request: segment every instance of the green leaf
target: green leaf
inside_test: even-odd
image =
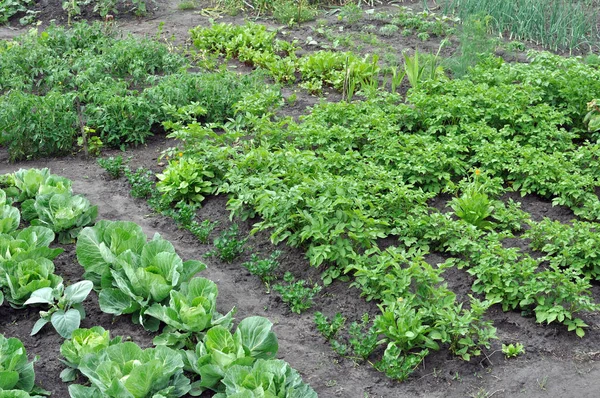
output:
[[[59,334],[64,338],[70,338],[74,330],[78,329],[81,321],[81,314],[75,309],[70,309],[67,311],[59,310],[53,313],[51,317],[51,322],[54,327]]]
[[[271,330],[273,324],[266,318],[258,316],[255,316],[246,318],[239,323],[235,334],[240,336],[244,348],[249,350],[249,355],[254,358],[268,359],[276,357],[278,349],[278,343],[276,335]]]
[[[30,334],[32,336],[38,333],[38,332],[50,321],[45,318],[40,318],[34,325]]]
[[[93,287],[93,282],[86,280],[75,283],[65,288],[64,295],[67,300],[72,303],[81,303],[88,296],[91,291]]]
[[[8,390],[13,389],[19,380],[19,373],[15,371],[10,371],[4,370],[6,371],[0,371],[0,390]]]
[[[46,304],[50,304],[50,305],[54,303],[54,295],[53,293],[54,289],[50,287],[46,287],[37,290],[32,293],[29,299],[24,302],[24,305],[39,304],[41,303]]]
[[[99,304],[102,311],[111,314],[119,315],[133,312],[140,307],[133,301],[129,295],[118,289],[103,289],[99,295]]]

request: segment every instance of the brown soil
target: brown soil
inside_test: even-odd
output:
[[[264,232],[250,237],[246,253],[232,264],[226,264],[214,259],[204,259],[209,268],[201,275],[215,281],[219,288],[219,309],[224,312],[235,306],[238,320],[251,315],[262,315],[272,320],[280,342],[279,357],[289,362],[318,393],[320,397],[516,397],[597,397],[600,386],[600,315],[594,314],[584,318],[590,327],[582,340],[558,325],[542,326],[516,312],[504,312],[496,305],[486,314],[498,329],[499,340],[481,357],[465,362],[442,350],[429,356],[409,380],[403,383],[391,381],[367,364],[359,364],[336,355],[315,329],[313,319],[314,310],[330,316],[341,311],[353,321],[366,312],[377,314],[376,306],[359,297],[360,292],[339,281],[323,289],[311,310],[301,315],[292,314],[276,293],[266,294],[264,286],[240,265],[254,252],[268,254],[276,249],[281,250],[282,273],[289,270],[298,278],[319,281],[319,271],[310,267],[302,250],[284,245],[273,246]],[[84,194],[99,207],[99,218],[114,220],[129,220],[140,224],[149,236],[157,232],[174,244],[183,259],[201,259],[212,246],[200,244],[190,233],[178,229],[172,220],[152,213],[143,200],[131,198],[125,179],[111,180],[94,160],[85,160],[79,156],[8,164],[6,150],[0,150],[0,174],[28,167],[50,167],[52,172],[73,179],[75,192]],[[54,397],[68,397],[67,387],[58,377],[63,367],[58,358],[62,339],[48,328],[33,337],[28,334],[37,318],[37,311],[29,309],[16,311],[5,305],[0,308],[0,333],[22,339],[30,355],[41,356],[36,365],[37,382],[52,392]],[[177,11],[177,0],[164,0],[145,20],[120,15],[117,23],[124,30],[137,35],[155,35],[160,22],[164,22],[163,37],[174,36],[178,45],[184,43],[191,27],[208,24],[208,19],[192,11]],[[87,317],[82,326],[100,325],[111,330],[113,335],[126,335],[145,347],[151,344],[152,335],[131,323],[128,317],[115,318],[100,312],[95,295],[86,302]],[[158,172],[157,158],[162,150],[177,143],[157,136],[145,146],[130,150],[122,156],[132,156],[131,167],[145,166]],[[573,215],[564,208],[552,207],[548,202],[536,197],[516,198],[536,220],[546,216],[567,223]],[[198,217],[220,222],[212,237],[230,225],[225,196],[207,198]],[[77,264],[74,246],[67,246],[65,252],[55,260],[57,271],[68,282],[81,280],[83,269]],[[436,51],[440,41],[422,42],[414,37],[404,38],[398,35],[386,40],[398,53],[405,48]],[[470,291],[471,277],[462,270],[450,269],[444,274],[449,286],[463,299]],[[520,342],[525,345],[526,355],[507,361],[499,350],[502,343]],[[299,92],[298,102],[285,112],[297,116],[319,100]],[[49,0],[44,3],[49,10],[44,23],[53,17],[62,22],[60,2]],[[308,25],[290,30],[290,37],[299,37],[301,45],[313,32]],[[0,27],[0,39],[13,37],[29,28]],[[252,227],[252,220],[240,223],[241,231],[246,234]],[[433,254],[427,258],[432,263],[444,262],[443,255]],[[242,17],[224,17],[218,21],[240,22]],[[600,288],[595,286],[595,297],[600,299]],[[363,51],[372,53],[378,49],[366,47]],[[284,95],[291,95],[291,89],[285,87]],[[337,24],[336,18],[328,17],[332,25]],[[401,4],[422,4],[419,0]]]

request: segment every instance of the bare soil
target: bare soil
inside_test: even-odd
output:
[[[267,232],[250,236],[246,253],[230,265],[202,257],[212,246],[200,244],[190,233],[178,229],[172,220],[152,213],[144,201],[131,198],[126,180],[111,180],[93,159],[84,159],[78,154],[69,157],[8,164],[6,151],[0,147],[0,174],[30,167],[49,167],[53,173],[72,179],[75,192],[84,194],[99,207],[99,219],[128,220],[139,223],[150,237],[157,232],[174,244],[177,251],[185,259],[202,259],[209,266],[201,275],[215,281],[219,288],[219,309],[224,312],[235,306],[238,320],[251,315],[262,315],[272,320],[280,342],[279,357],[289,362],[318,393],[320,397],[382,397],[596,397],[600,388],[600,314],[588,315],[584,320],[590,327],[582,340],[559,325],[542,326],[516,312],[503,312],[498,305],[488,311],[487,317],[493,321],[499,338],[483,356],[466,362],[453,356],[443,349],[429,356],[409,380],[403,383],[391,381],[367,364],[359,364],[335,354],[314,327],[313,316],[315,310],[330,316],[341,311],[352,320],[360,318],[363,313],[378,314],[377,306],[360,298],[358,291],[341,282],[336,282],[320,291],[313,309],[301,315],[292,314],[276,293],[266,294],[264,285],[240,265],[254,252],[267,255],[276,249],[281,250],[282,273],[289,270],[298,278],[319,282],[319,270],[310,267],[302,249],[270,244]],[[63,367],[59,360],[59,349],[62,339],[48,328],[33,337],[28,334],[38,317],[34,309],[14,310],[5,305],[0,308],[0,334],[21,338],[31,356],[39,355],[36,370],[38,384],[52,392],[54,397],[68,397],[67,385],[60,381],[59,374]],[[157,2],[148,18],[138,19],[125,14],[117,17],[117,26],[136,35],[155,35],[163,21],[163,38],[174,37],[176,44],[185,44],[190,27],[209,24],[208,19],[194,11],[178,11],[176,0]],[[131,322],[128,317],[115,318],[98,310],[97,297],[93,295],[86,303],[87,316],[82,327],[100,325],[111,330],[113,335],[129,336],[140,345],[149,346],[153,336]],[[131,156],[130,167],[143,166],[159,172],[158,158],[161,151],[178,143],[159,136],[145,145],[123,153],[107,151],[104,155]],[[533,196],[515,197],[535,220],[547,217],[565,222],[574,218],[568,209],[552,206],[549,202]],[[216,236],[230,225],[225,196],[215,196],[207,199],[198,215],[219,223],[212,236]],[[56,270],[68,283],[82,279],[83,270],[76,261],[75,248],[72,244],[55,260]],[[440,41],[422,42],[416,38],[397,35],[385,41],[399,53],[406,48],[436,51]],[[461,298],[470,293],[471,277],[463,270],[449,269],[443,274],[449,285]],[[37,5],[48,8],[47,14],[40,13],[44,25],[52,18],[64,23],[59,0],[43,0]],[[501,343],[523,343],[527,354],[507,361],[500,351]],[[296,104],[287,113],[298,117],[307,107],[318,102],[317,98],[300,93]],[[297,37],[302,45],[308,36],[314,36],[311,23],[289,30],[288,38]],[[0,28],[0,39],[13,37],[28,30],[14,25]],[[431,254],[427,260],[433,264],[445,261],[443,255]],[[219,21],[241,23],[243,17],[222,16]],[[240,222],[241,233],[248,233],[254,221]],[[593,288],[596,298],[600,301],[600,287]],[[400,5],[422,4],[420,1],[407,1]],[[336,18],[329,17],[330,25],[337,26]],[[275,27],[280,26],[272,21],[261,21]],[[373,53],[378,49],[366,47],[364,51]],[[291,93],[291,88],[284,88],[284,96]],[[524,246],[523,242],[516,240],[514,244]]]

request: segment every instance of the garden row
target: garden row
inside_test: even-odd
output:
[[[342,336],[332,344],[351,357],[369,358],[379,343],[387,348],[375,366],[397,380],[406,378],[428,352],[445,346],[464,359],[480,354],[495,336],[495,328],[483,318],[486,308],[499,302],[504,310],[519,309],[542,323],[560,322],[583,337],[586,325],[577,314],[599,309],[591,295],[591,280],[597,280],[597,261],[592,246],[582,241],[596,241],[600,204],[595,189],[600,185],[597,134],[594,122],[598,111],[591,102],[600,90],[600,69],[575,58],[565,58],[542,52],[531,52],[529,64],[509,64],[490,55],[460,79],[448,79],[443,72],[417,73],[406,98],[377,87],[371,90],[360,89],[367,98],[363,101],[318,104],[299,121],[277,116],[272,106],[261,113],[249,112],[245,117],[243,134],[227,125],[207,126],[196,122],[171,124],[172,136],[182,141],[181,157],[168,166],[164,174],[183,168],[191,161],[209,171],[198,181],[186,180],[188,193],[209,182],[217,192],[229,194],[228,206],[233,215],[245,219],[261,216],[253,231],[270,230],[272,242],[306,247],[311,266],[324,266],[324,282],[349,274],[368,300],[378,300],[381,310],[362,342],[374,342],[370,347],[350,352]],[[319,53],[297,59],[284,43],[276,41],[271,49],[270,33],[255,24],[237,27],[220,24],[192,31],[196,46],[257,63],[255,57],[272,56],[275,63],[260,65],[272,71],[272,65],[291,63],[305,76],[304,66]],[[570,226],[546,220],[535,222],[513,202],[500,200],[507,191],[538,195],[570,209],[583,220]],[[443,270],[454,266],[463,268],[474,277],[472,291],[484,299],[460,303],[444,283]],[[343,88],[349,56],[341,55],[347,62],[329,70],[337,79],[317,74],[323,83]],[[531,240],[530,249],[547,255],[533,257],[528,251],[506,247],[506,238],[517,236]],[[443,192],[457,195],[448,205],[454,212],[430,207],[430,200]],[[435,268],[423,260],[432,250],[444,253],[449,259]],[[383,251],[378,248],[380,238],[398,238],[398,244]],[[370,61],[354,65],[368,65],[362,76],[369,79],[376,65]],[[352,70],[361,76],[359,66]]]
[[[72,194],[71,181],[51,174],[46,170],[29,169],[2,176],[2,217],[0,287],[3,297],[16,309],[31,305],[45,306],[31,333],[36,334],[48,323],[65,339],[60,351],[68,367],[60,374],[63,381],[70,382],[83,375],[90,386],[74,384],[69,387],[70,397],[180,397],[186,394],[198,395],[206,390],[216,391],[218,397],[240,396],[249,397],[281,394],[292,397],[317,397],[315,393],[286,362],[275,359],[279,345],[269,320],[258,316],[244,318],[232,332],[234,309],[223,316],[216,311],[217,287],[213,281],[195,275],[207,266],[196,260],[182,261],[171,243],[156,235],[149,241],[139,225],[131,222],[101,220],[92,227],[85,227],[95,221],[97,209],[81,196]],[[100,327],[77,329],[85,313],[82,303],[93,288],[98,292],[101,311],[116,315],[131,314],[134,322],[155,333],[163,323],[162,333],[154,338],[155,347],[144,349],[119,337],[111,339],[108,331]],[[24,347],[18,339],[1,336],[0,341],[0,396],[17,398],[48,394],[34,385],[33,363],[28,362]],[[76,254],[87,279],[64,287],[60,276],[55,274],[52,260],[62,252],[61,248],[50,249],[56,232],[61,243],[76,241]],[[32,226],[20,228],[21,214]],[[13,206],[20,203],[21,211]]]

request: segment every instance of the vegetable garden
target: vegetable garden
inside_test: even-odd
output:
[[[275,20],[243,21],[224,16],[233,6],[225,2],[202,12],[225,19],[190,26],[190,41],[179,49],[163,36],[164,23],[153,40],[124,34],[110,22],[78,22],[67,28],[52,24],[0,43],[0,143],[6,164],[0,177],[1,220],[0,315],[0,396],[145,397],[213,396],[217,397],[412,396],[592,396],[597,378],[598,307],[598,235],[600,172],[598,134],[600,130],[598,32],[594,23],[547,33],[480,14],[444,16],[419,8],[337,6],[324,14],[328,19],[302,25],[318,12],[310,3],[287,11],[283,1],[272,7],[246,2],[244,12],[255,17],[271,13]],[[518,25],[518,42],[494,38]],[[416,47],[399,52],[400,37]],[[443,10],[449,13],[460,6],[448,1]]]

